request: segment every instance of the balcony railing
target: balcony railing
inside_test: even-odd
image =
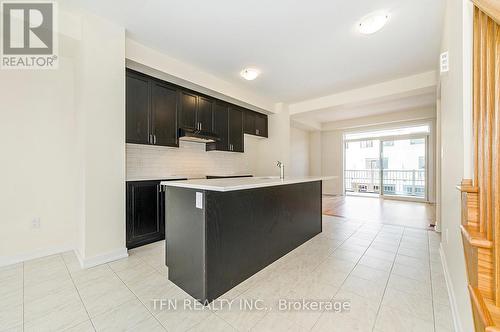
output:
[[[382,189],[385,195],[391,195],[417,197],[425,197],[426,189],[426,170],[392,170],[364,169],[362,170],[345,170],[344,180],[345,182],[345,189],[347,192],[370,193],[380,194]],[[383,188],[382,188],[380,178],[382,174],[383,180]]]

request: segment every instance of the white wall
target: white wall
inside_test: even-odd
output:
[[[83,168],[80,190],[83,190],[83,206],[79,229],[84,235],[78,247],[78,256],[85,265],[92,265],[91,261],[98,261],[100,256],[126,256],[125,239],[125,32],[123,28],[91,15],[82,15],[82,35],[78,60],[78,100],[77,105],[80,116],[78,124],[83,154],[82,164]]]
[[[54,70],[16,70],[2,71],[0,78],[0,99],[2,104],[0,127],[1,149],[5,162],[0,163],[0,172],[5,175],[0,200],[2,215],[2,231],[0,235],[0,266],[15,262],[77,248],[82,261],[86,261],[119,250],[123,253],[125,248],[125,194],[124,57],[125,38],[124,29],[90,15],[65,11],[59,8],[59,68]],[[40,218],[40,228],[31,228],[34,218]]]
[[[310,139],[309,132],[304,130],[292,127],[290,130],[290,171],[289,175],[294,176],[310,176]]]
[[[342,173],[343,169],[343,130],[334,130],[332,131],[326,131],[321,133],[321,164],[322,174],[325,176],[336,176],[336,179],[323,182],[323,193],[329,195],[343,195],[343,177]]]
[[[310,176],[321,176],[322,174],[321,156],[322,146],[321,131],[311,131],[309,134],[309,156]]]
[[[76,231],[75,223],[76,211],[76,200],[73,193],[75,187],[76,165],[75,155],[73,151],[75,143],[75,91],[74,87],[75,73],[75,63],[71,57],[73,45],[60,37],[60,61],[58,70],[2,70],[0,77],[0,148],[2,155],[0,169],[2,175],[2,189],[0,195],[1,226],[0,237],[0,266],[28,257],[37,251],[42,255],[73,247]],[[33,218],[40,218],[40,229],[32,229],[31,224]]]
[[[470,113],[470,90],[465,88],[472,80],[470,73],[470,63],[464,53],[472,53],[469,40],[464,44],[464,36],[471,34],[463,32],[471,29],[472,23],[470,14],[471,4],[466,0],[448,0],[442,42],[441,51],[449,50],[450,60],[450,72],[441,76],[441,83],[440,133],[441,139],[441,205],[440,209],[441,213],[442,247],[447,268],[447,277],[454,302],[452,306],[461,331],[473,331],[473,324],[470,301],[468,292],[464,256],[460,229],[461,213],[460,193],[454,188],[462,179],[468,164],[472,155],[469,148],[465,148],[469,156],[465,156],[464,147],[471,147],[470,122],[464,124],[465,115]],[[464,131],[468,135],[464,139]]]

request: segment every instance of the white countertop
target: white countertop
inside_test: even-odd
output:
[[[177,187],[202,190],[221,191],[221,192],[250,189],[266,187],[299,183],[327,180],[332,180],[338,178],[335,176],[320,176],[316,177],[312,176],[308,177],[285,177],[285,179],[281,179],[278,177],[273,177],[258,177],[236,178],[208,179],[201,179],[182,181],[163,182],[160,184],[170,187]]]

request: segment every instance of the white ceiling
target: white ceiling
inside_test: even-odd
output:
[[[141,0],[64,0],[71,5],[80,6],[125,26],[129,37],[139,42],[199,68],[238,86],[242,86],[276,102],[293,102],[351,89],[435,69],[439,51],[444,7],[443,0],[321,0],[312,1],[284,0],[262,0],[246,1],[224,0]],[[357,21],[368,13],[382,9],[389,10],[392,15],[389,23],[382,31],[370,36],[359,35],[355,28]],[[262,75],[256,81],[244,81],[239,76],[241,68],[251,65],[262,70]]]

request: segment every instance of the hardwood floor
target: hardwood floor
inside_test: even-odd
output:
[[[323,214],[368,222],[397,225],[419,228],[429,228],[429,224],[434,224],[435,220],[435,208],[433,204],[393,200],[376,197],[344,196],[323,196]]]

